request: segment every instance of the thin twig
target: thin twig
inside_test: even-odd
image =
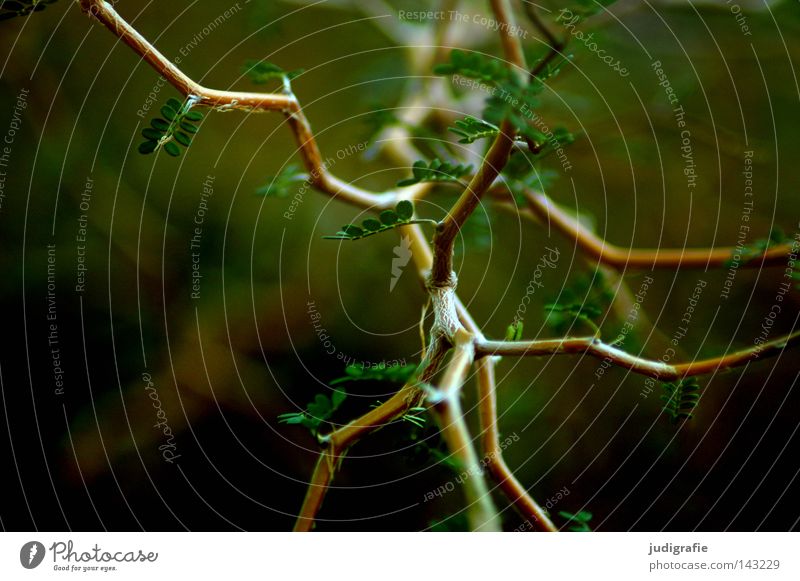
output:
[[[514,475],[505,462],[500,444],[498,424],[496,393],[495,362],[494,357],[488,356],[477,360],[479,395],[479,406],[482,435],[482,449],[489,473],[509,500],[528,522],[547,532],[556,532],[557,529],[544,510],[540,507]]]
[[[751,361],[781,353],[787,348],[800,344],[800,330],[792,334],[720,357],[679,364],[669,364],[632,355],[605,343],[595,337],[566,338],[525,341],[496,341],[476,339],[476,356],[495,355],[524,356],[538,356],[564,354],[587,354],[593,357],[607,360],[612,364],[646,376],[668,381],[680,379],[685,377],[709,374],[722,370],[741,366]]]

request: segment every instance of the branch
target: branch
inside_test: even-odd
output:
[[[308,531],[312,528],[318,512],[337,469],[349,447],[362,438],[395,420],[410,408],[420,404],[423,394],[417,382],[411,382],[402,388],[388,400],[350,423],[320,438],[321,442],[325,447],[321,452],[310,481],[308,490],[295,525],[294,531]]]
[[[535,5],[526,0],[522,1],[527,16],[540,33],[544,36],[549,46],[549,50],[543,59],[538,62],[530,72],[530,77],[534,78],[541,74],[552,61],[566,46],[566,42],[558,39],[544,23],[536,10]]]
[[[449,283],[453,269],[452,258],[455,239],[462,226],[480,203],[482,197],[492,185],[506,164],[515,141],[515,128],[506,120],[501,124],[499,133],[492,144],[480,167],[439,227],[434,238],[434,258],[431,276],[432,286],[445,286]],[[514,35],[513,18],[508,0],[491,0],[491,5],[501,36],[504,52],[513,74],[516,68],[525,68],[525,57],[518,37]]]
[[[640,269],[663,268],[702,268],[722,266],[731,259],[736,249],[731,247],[690,249],[638,249],[622,248],[608,243],[584,227],[573,217],[553,203],[545,194],[526,190],[524,194],[533,215],[540,220],[547,223],[575,242],[579,249],[599,262],[616,269],[635,268]],[[787,256],[792,250],[791,245],[782,245],[770,249],[758,258],[741,263],[745,267],[759,267],[785,264]]]
[[[394,194],[375,194],[347,183],[336,177],[327,170],[309,124],[296,97],[292,94],[262,93],[223,91],[204,87],[192,80],[161,53],[113,9],[110,3],[100,0],[79,0],[81,9],[106,27],[186,97],[197,98],[197,104],[221,110],[241,110],[250,112],[269,111],[278,111],[284,114],[294,134],[306,168],[309,172],[312,185],[329,194],[364,208],[390,208],[397,198]]]
[[[533,356],[585,353],[596,358],[607,359],[613,364],[643,375],[657,379],[669,381],[691,376],[703,375],[726,369],[737,367],[765,356],[770,356],[782,353],[784,349],[797,345],[800,341],[800,330],[789,335],[723,356],[704,360],[678,364],[670,364],[638,357],[611,346],[594,337],[571,338],[524,341],[492,341],[479,339],[475,341],[476,356],[494,355]]]
[[[545,512],[516,478],[505,462],[500,445],[497,416],[495,361],[492,357],[482,357],[478,362],[479,409],[482,432],[482,446],[485,460],[489,473],[503,492],[517,509],[529,522],[534,523],[541,529],[550,532],[554,532],[558,530]]]
[[[460,403],[461,390],[472,362],[474,350],[471,335],[465,331],[458,335],[453,356],[438,389],[432,392],[428,398],[431,403],[431,412],[437,420],[442,435],[450,452],[458,461],[460,467],[468,475],[463,483],[467,506],[466,513],[472,531],[500,531],[499,516],[492,501],[490,492],[483,477],[483,469],[472,444],[472,440],[465,422]]]

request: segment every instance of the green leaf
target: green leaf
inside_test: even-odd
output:
[[[330,399],[326,394],[316,394],[312,402],[306,405],[305,411],[285,413],[278,416],[278,422],[293,425],[301,425],[310,430],[313,435],[316,435],[321,425],[330,418],[346,399],[347,395],[345,391],[341,389],[337,389],[332,392]]]
[[[399,216],[400,220],[406,221],[411,219],[414,212],[414,208],[413,203],[407,200],[403,200],[398,202],[395,208],[395,213]]]
[[[192,134],[196,134],[199,129],[196,125],[187,121],[184,121],[180,123],[180,128],[188,133]]]
[[[165,132],[150,128],[146,128],[142,130],[142,136],[149,140],[158,141],[164,134]]]
[[[510,78],[509,70],[501,60],[489,57],[476,52],[466,52],[455,48],[449,55],[449,62],[436,65],[433,70],[434,74],[441,75],[457,75],[496,84]]]
[[[396,224],[401,219],[396,212],[392,210],[385,210],[380,213],[380,220],[384,225],[389,226]]]
[[[164,118],[171,122],[175,120],[177,116],[177,111],[168,106],[164,105],[160,110]]]
[[[352,225],[347,225],[343,227],[343,231],[347,236],[352,237],[360,237],[364,235],[364,230],[358,226]]]
[[[191,138],[188,134],[181,131],[174,132],[174,139],[180,144],[187,147],[191,144]]]
[[[330,382],[331,386],[352,381],[362,381],[366,380],[381,381],[386,381],[394,383],[406,383],[414,374],[417,368],[415,364],[403,365],[399,364],[388,366],[384,363],[374,366],[352,365],[346,366],[344,377],[338,378]]]
[[[592,513],[585,511],[581,511],[577,514],[573,514],[565,511],[559,511],[559,515],[566,520],[571,525],[568,530],[575,532],[591,532],[591,529],[588,524],[593,517]]]
[[[682,421],[691,419],[693,416],[691,412],[697,407],[701,396],[699,392],[701,388],[695,378],[686,378],[674,383],[662,383],[662,387],[665,393],[660,398],[665,402],[664,411],[668,416],[672,424],[676,424]]]
[[[414,207],[412,202],[404,200],[398,203],[394,210],[383,210],[379,216],[380,221],[370,218],[363,221],[361,227],[350,224],[343,227],[336,235],[330,236],[323,236],[324,239],[347,240],[356,240],[395,228],[399,226],[415,223],[431,222],[436,223],[432,220],[413,220]]]
[[[523,321],[519,320],[514,322],[507,327],[505,339],[508,341],[519,341],[522,339],[523,325]]]
[[[138,146],[139,151],[144,154],[151,153],[161,148],[169,155],[175,157],[179,156],[181,151],[179,146],[188,147],[199,128],[189,121],[199,121],[203,119],[202,113],[191,110],[196,101],[192,99],[187,99],[182,103],[174,98],[169,98],[160,110],[164,118],[154,117],[150,122],[151,127],[142,130],[142,135],[148,140]]]
[[[139,152],[144,155],[153,153],[157,149],[158,145],[157,141],[148,140],[141,143],[138,147]]]
[[[165,132],[170,129],[170,123],[163,119],[159,118],[155,118],[151,120],[151,126],[158,131]]]
[[[276,175],[268,179],[267,184],[257,189],[256,192],[260,195],[284,198],[294,194],[296,184],[306,181],[308,178],[307,174],[301,172],[300,167],[296,164],[289,164]]]
[[[448,129],[459,136],[459,143],[468,144],[480,139],[493,137],[499,134],[499,128],[491,123],[469,116],[455,121],[455,126]]]
[[[414,163],[412,167],[412,177],[402,180],[397,183],[398,187],[403,187],[412,185],[423,182],[453,182],[470,173],[473,169],[471,165],[453,164],[435,159],[428,163],[421,160]]]
[[[363,221],[362,225],[365,230],[372,232],[376,232],[380,230],[383,226],[380,221],[373,219],[368,219]]]
[[[180,156],[180,149],[175,142],[170,141],[163,144],[163,148],[165,152],[171,156],[176,157]]]
[[[291,71],[286,71],[279,66],[267,61],[249,60],[245,62],[243,70],[254,84],[264,84],[272,80],[290,81],[304,72],[303,68]]]

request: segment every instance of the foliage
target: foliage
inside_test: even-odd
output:
[[[457,49],[450,52],[450,62],[438,64],[433,69],[434,74],[446,76],[451,75],[459,75],[464,77],[496,84],[511,77],[510,71],[502,60],[491,57],[475,52],[468,52]]]
[[[546,323],[556,331],[563,334],[578,324],[587,326],[599,337],[600,330],[595,320],[607,310],[614,298],[614,294],[607,284],[605,277],[600,269],[596,269],[590,273],[583,273],[575,277],[569,286],[564,288],[557,299],[545,305]]]
[[[492,124],[474,117],[468,116],[455,122],[455,126],[448,129],[462,138],[457,142],[467,144],[472,143],[480,139],[492,137],[496,136],[499,132],[499,128]]]
[[[295,184],[304,182],[308,179],[308,175],[302,172],[297,164],[290,164],[285,167],[276,175],[271,177],[265,185],[255,191],[260,195],[271,197],[285,198],[291,195]]]
[[[507,328],[505,338],[506,341],[518,341],[522,339],[523,333],[523,321],[518,320],[511,323]]]
[[[538,155],[548,153],[574,141],[574,137],[567,129],[559,128],[552,131],[542,125],[534,111],[540,104],[538,96],[544,89],[545,81],[557,75],[568,59],[563,59],[556,64],[546,66],[534,78],[514,74],[500,61],[475,52],[468,53],[460,50],[453,50],[450,54],[450,61],[434,66],[434,73],[442,75],[458,75],[485,83],[491,88],[481,123],[487,124],[484,130],[492,126],[497,127],[505,120],[510,121],[517,133],[517,138],[527,142],[532,152]],[[466,132],[462,137],[469,140],[474,133],[479,133],[478,126],[467,120],[468,126],[456,128]]]
[[[35,12],[44,10],[47,5],[55,3],[58,0],[20,0],[16,1],[4,0],[0,6],[0,20],[5,20],[20,16],[25,16]]]
[[[243,71],[249,78],[251,82],[258,85],[265,84],[273,80],[280,80],[284,87],[288,90],[289,82],[304,72],[304,69],[298,69],[290,71],[286,71],[279,66],[267,61],[259,60],[247,60],[243,67]]]
[[[618,0],[575,0],[575,4],[567,8],[572,14],[580,16],[582,18],[586,18],[602,11],[606,7],[616,2]]]
[[[163,117],[157,117],[151,120],[151,126],[142,130],[142,136],[146,139],[138,146],[138,151],[142,154],[149,154],[161,149],[171,156],[176,157],[180,155],[182,149],[178,146],[188,147],[191,143],[193,137],[199,129],[195,123],[203,120],[203,113],[191,110],[195,103],[194,99],[187,99],[182,103],[176,99],[170,97],[160,111]]]
[[[576,322],[580,322],[591,328],[595,335],[600,335],[600,330],[594,319],[598,318],[602,314],[603,310],[595,304],[583,302],[582,303],[573,302],[569,303],[550,303],[544,306],[547,316],[548,324],[559,327],[566,324],[571,328]]]
[[[412,177],[397,182],[397,186],[402,187],[414,185],[423,182],[448,182],[457,181],[465,175],[470,173],[473,169],[472,165],[452,164],[435,159],[428,163],[421,160],[414,163],[412,167]]]
[[[762,256],[773,247],[788,243],[790,240],[779,227],[775,227],[770,230],[768,237],[755,240],[750,244],[745,246],[741,251],[741,259],[743,264],[750,262]],[[726,263],[726,267],[731,267],[734,263],[734,257],[738,249],[734,249],[731,257]]]
[[[593,517],[592,513],[587,511],[581,511],[575,514],[564,511],[559,511],[559,515],[567,520],[568,524],[570,524],[569,531],[574,532],[591,532],[591,529],[588,524]]]
[[[351,224],[343,226],[341,230],[334,235],[330,236],[323,236],[324,239],[343,240],[356,240],[377,234],[401,226],[417,223],[427,223],[431,222],[436,223],[432,220],[412,220],[414,211],[413,203],[407,200],[402,200],[396,205],[394,210],[385,210],[380,213],[380,221],[373,218],[365,219],[360,226]]]
[[[278,422],[293,425],[301,425],[306,428],[315,436],[316,436],[321,425],[330,418],[346,399],[347,395],[345,391],[340,389],[335,389],[329,398],[326,394],[317,394],[312,402],[307,405],[305,410],[301,412],[295,412],[285,413],[278,416]]]
[[[539,163],[540,157],[520,149],[513,152],[502,172],[507,185],[518,204],[522,205],[527,203],[523,194],[524,190],[532,190],[538,192],[547,192],[559,175],[556,171],[550,169],[542,168]]]
[[[700,397],[700,386],[695,378],[683,379],[676,383],[663,383],[662,386],[665,392],[660,398],[665,401],[664,411],[670,418],[672,424],[676,424],[683,420],[691,419],[693,416],[691,412],[698,404]]]
[[[387,366],[384,362],[377,366],[353,365],[348,365],[345,370],[345,376],[336,379],[330,382],[332,386],[347,382],[368,380],[381,381],[386,381],[396,383],[406,383],[415,373],[417,366],[413,364],[403,365],[398,364]]]
[[[426,419],[418,414],[425,412],[427,408],[421,406],[417,406],[408,409],[408,411],[400,418],[404,421],[406,421],[418,427],[422,427],[425,425]]]

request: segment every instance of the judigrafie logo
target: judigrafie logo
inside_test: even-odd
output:
[[[40,565],[44,558],[46,551],[44,546],[42,543],[35,541],[30,541],[23,545],[20,551],[20,561],[22,566],[27,569],[33,569]]]

